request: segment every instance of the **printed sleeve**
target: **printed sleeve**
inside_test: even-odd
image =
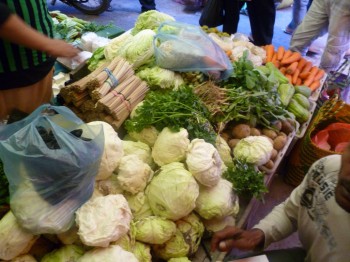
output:
[[[7,20],[12,13],[8,7],[4,4],[0,3],[0,26]]]

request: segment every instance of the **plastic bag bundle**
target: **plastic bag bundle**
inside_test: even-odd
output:
[[[183,23],[175,22],[164,22],[159,28],[157,33],[154,39],[154,43],[156,62],[158,66],[170,70],[183,72],[194,71],[199,71],[207,74],[216,79],[225,79],[232,73],[232,65],[226,54],[224,52],[200,27]]]
[[[50,233],[55,234],[67,231],[74,222],[74,212],[91,197],[94,187],[94,181],[98,171],[103,150],[104,140],[102,125],[88,126],[71,111],[65,107],[59,107],[44,105],[35,110],[32,114],[20,121],[4,126],[0,129],[0,157],[4,164],[4,170],[10,185],[10,203],[11,209],[20,224],[34,234]]]

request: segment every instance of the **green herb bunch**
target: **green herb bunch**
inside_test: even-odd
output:
[[[146,96],[141,106],[137,107],[135,112],[135,116],[125,122],[125,127],[128,132],[139,132],[146,127],[153,126],[160,131],[166,127],[178,132],[180,128],[184,128],[188,131],[190,139],[201,138],[210,143],[215,143],[216,135],[217,135],[209,120],[210,113],[206,107],[194,93],[192,87],[184,86],[179,89],[167,91],[161,90],[150,91]]]
[[[228,167],[227,171],[223,175],[223,177],[232,183],[234,188],[238,195],[249,197],[254,197],[258,199],[262,199],[264,193],[269,192],[265,185],[264,180],[264,173],[257,171],[254,165],[252,164],[245,163],[234,158],[234,166]]]

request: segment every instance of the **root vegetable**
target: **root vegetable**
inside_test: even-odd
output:
[[[277,133],[273,130],[271,129],[263,128],[262,130],[262,134],[268,137],[273,140],[277,137]]]
[[[250,135],[253,136],[260,136],[261,134],[260,130],[256,128],[251,128],[250,131]]]
[[[251,129],[249,125],[245,124],[238,124],[232,128],[232,134],[233,138],[241,139],[249,136],[250,134],[250,129]]]
[[[229,147],[232,149],[234,149],[234,148],[240,140],[241,139],[230,139],[228,142]]]
[[[274,161],[277,157],[278,153],[279,152],[275,149],[273,149],[271,155],[270,160]]]
[[[274,166],[274,162],[271,160],[270,160],[263,166],[268,169],[272,169]]]
[[[282,120],[282,126],[281,131],[282,131],[286,134],[288,135],[289,134],[294,131],[294,127],[288,120],[284,120],[283,122]]]
[[[279,136],[278,136],[274,139],[273,144],[273,148],[277,150],[277,151],[281,151],[279,150],[283,149],[287,142],[287,137],[282,135],[281,135]]]

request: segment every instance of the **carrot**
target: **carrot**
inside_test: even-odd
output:
[[[290,81],[288,82],[292,83],[292,75],[288,74],[285,74],[285,77]]]
[[[279,69],[282,74],[285,74],[287,68],[285,67],[280,67]]]
[[[310,75],[305,81],[304,79],[303,85],[310,87],[310,86],[314,81],[314,76]]]
[[[273,63],[277,61],[277,53],[275,52],[272,57],[271,62]]]
[[[313,82],[309,85],[309,88],[312,90],[310,91],[314,91],[319,88],[321,84],[319,80],[317,80]]]
[[[284,54],[281,60],[282,61],[290,57],[293,53],[291,50],[286,50],[284,53]]]
[[[280,62],[283,64],[290,64],[294,62],[298,62],[301,58],[301,54],[297,52],[293,52],[292,55],[286,58],[282,58],[284,59]]]
[[[307,79],[310,75],[310,72],[301,72],[299,76],[299,77],[303,80]]]
[[[285,52],[285,48],[283,46],[279,46],[277,50],[277,60],[281,61]]]
[[[311,61],[307,61],[304,67],[303,68],[301,73],[305,73],[310,71],[312,67],[313,66]]]
[[[315,76],[314,80],[317,80],[315,81],[320,80],[324,77],[325,74],[325,71],[321,69],[319,69]]]
[[[315,77],[319,69],[317,66],[313,66],[310,70],[310,75],[311,75]]]
[[[277,61],[272,61],[272,62],[276,68],[279,68],[280,66],[280,61],[276,60]]]
[[[297,68],[298,62],[294,62],[292,63],[287,67],[286,72],[288,74],[293,75],[294,73]]]
[[[292,84],[295,85],[297,84],[297,82],[300,71],[298,68],[296,68],[292,76]]]
[[[302,57],[299,61],[298,66],[297,68],[301,71],[299,72],[302,72],[303,68],[305,65],[307,61],[306,59]]]
[[[272,58],[274,54],[274,47],[271,43],[270,45],[266,45],[265,47],[266,53],[266,62],[271,62],[272,60]]]
[[[301,85],[302,84],[302,80],[299,76],[297,79],[296,85]]]

